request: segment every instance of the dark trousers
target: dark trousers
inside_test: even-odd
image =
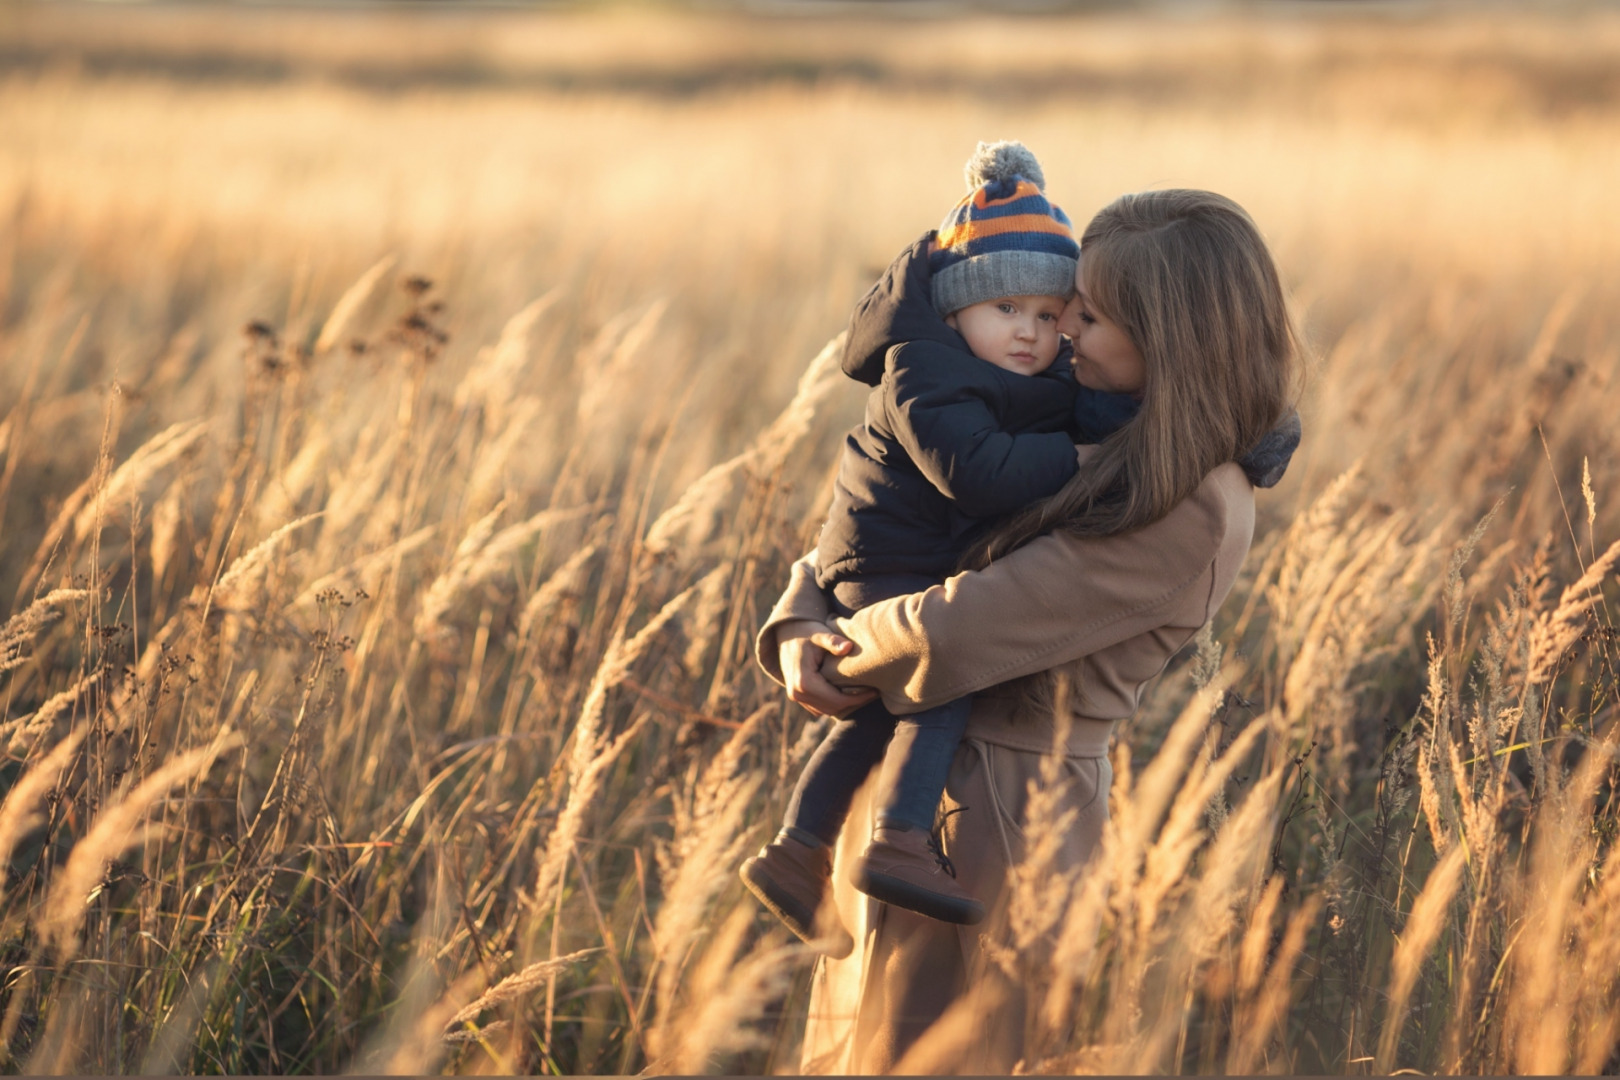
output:
[[[972,698],[965,697],[918,713],[896,717],[878,699],[836,722],[803,769],[784,816],[784,826],[809,833],[828,845],[835,843],[856,792],[877,764],[884,763],[880,779],[878,822],[931,830],[955,752],[966,727]],[[835,608],[843,616],[886,597],[920,591],[938,582],[918,575],[895,575],[839,583],[831,593]]]

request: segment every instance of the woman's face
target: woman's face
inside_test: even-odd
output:
[[[1145,364],[1139,351],[1119,326],[1102,314],[1089,302],[1085,287],[1082,251],[1081,262],[1076,271],[1076,294],[1065,307],[1057,328],[1069,337],[1074,347],[1074,367],[1077,381],[1090,389],[1141,396],[1145,381]]]

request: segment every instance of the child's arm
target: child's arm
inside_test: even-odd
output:
[[[1130,395],[1096,390],[1077,384],[1071,432],[1076,442],[1082,444],[1099,443],[1135,417],[1140,410],[1140,402]]]
[[[989,517],[1009,513],[1058,491],[1078,470],[1075,444],[1066,432],[1012,434],[1002,428],[983,394],[982,372],[973,366],[986,363],[956,350],[923,343],[902,345],[888,367],[888,381],[882,389],[891,430],[920,472],[969,517]]]
[[[1262,488],[1270,488],[1280,482],[1293,455],[1301,440],[1302,426],[1297,411],[1291,410],[1276,427],[1263,437],[1258,445],[1237,460],[1253,485]]]
[[[1071,433],[1079,444],[1098,443],[1135,417],[1141,404],[1128,395],[1099,391],[1080,386],[1077,393]],[[1301,439],[1302,427],[1297,411],[1291,410],[1278,425],[1264,436],[1254,448],[1236,459],[1253,486],[1269,489],[1279,483]]]

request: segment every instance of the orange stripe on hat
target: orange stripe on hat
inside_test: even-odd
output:
[[[984,209],[1005,204],[1021,198],[1044,195],[1042,189],[1026,179],[1018,178],[1013,194],[1002,198],[992,199],[987,198],[988,185],[978,187],[969,196],[977,209]]]
[[[939,247],[948,248],[970,242],[975,239],[1017,232],[1054,234],[1072,238],[1072,230],[1051,216],[1044,214],[1027,214],[1000,218],[960,222],[938,233],[936,243]]]

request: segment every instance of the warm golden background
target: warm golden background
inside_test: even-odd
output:
[[[815,730],[752,665],[748,642],[792,558],[814,537],[842,430],[859,416],[862,392],[817,356],[880,267],[959,196],[961,164],[979,138],[1026,140],[1077,224],[1119,192],[1162,185],[1212,188],[1245,204],[1272,243],[1312,348],[1304,446],[1283,486],[1266,495],[1250,570],[1193,663],[1177,664],[1119,740],[1114,838],[1066,908],[1046,894],[1016,910],[1022,977],[1040,996],[1026,1068],[1038,1071],[1594,1071],[1616,1065],[1620,923],[1613,610],[1620,396],[1620,14],[1608,9],[1283,8],[956,18],[767,11],[225,8],[14,3],[0,7],[0,599],[0,848],[4,877],[0,1056],[25,1071],[795,1071],[809,972],[735,881],[736,863],[769,833]],[[946,1070],[961,1030],[940,1030],[912,1063]],[[1225,653],[1231,694],[1197,695]]]

